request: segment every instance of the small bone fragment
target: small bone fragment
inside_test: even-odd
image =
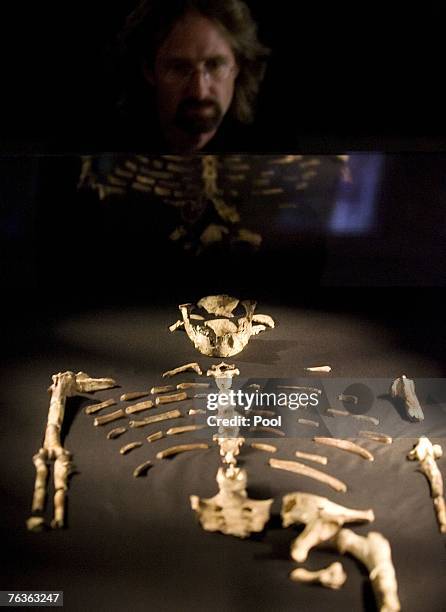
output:
[[[198,514],[201,525],[206,530],[212,532],[216,531],[242,538],[248,537],[252,532],[261,532],[268,520],[273,499],[261,500],[254,500],[249,498],[246,490],[247,482],[246,470],[231,466],[227,468],[219,468],[217,475],[217,481],[220,490],[213,498],[203,499],[195,495],[190,496],[191,507]]]
[[[123,409],[122,408],[108,414],[98,417],[95,418],[94,422],[94,426],[101,426],[120,419],[125,417],[126,415]]]
[[[170,403],[186,400],[188,397],[187,393],[185,391],[181,391],[176,393],[168,395],[163,395],[156,398],[155,403],[156,405],[160,405]]]
[[[437,444],[433,445],[427,437],[422,436],[408,455],[408,460],[419,460],[421,470],[430,483],[431,493],[433,500],[441,533],[446,533],[446,516],[443,481],[441,473],[436,463],[436,459],[440,458],[443,454],[441,446]]]
[[[269,461],[270,466],[276,469],[281,469],[312,478],[326,484],[335,490],[341,492],[345,492],[347,489],[347,485],[343,482],[334,477],[299,462],[293,461],[288,461],[271,458]]]
[[[27,529],[28,531],[39,532],[43,530],[44,528],[44,518],[42,517],[36,517],[34,516],[27,519],[26,523]]]
[[[297,421],[298,423],[315,427],[319,427],[319,422],[317,422],[313,420],[301,418],[298,418]]]
[[[370,522],[374,520],[374,514],[371,509],[363,511],[348,508],[330,501],[324,497],[307,493],[297,492],[288,494],[283,497],[281,513],[283,528],[295,524],[305,523],[306,527],[303,532],[291,543],[291,556],[295,561],[302,562],[306,560],[310,550],[319,544],[329,540],[336,535],[345,522]]]
[[[177,409],[169,411],[163,413],[147,417],[143,420],[139,421],[131,420],[128,425],[132,428],[142,427],[149,424],[166,420],[178,418],[182,416],[180,411]]]
[[[206,425],[189,425],[185,426],[182,426],[169,428],[166,432],[166,435],[173,435],[185,433],[202,429],[206,427]]]
[[[404,374],[401,377],[396,379],[392,384],[390,390],[390,394],[392,398],[400,398],[404,403],[407,414],[411,419],[418,421],[424,420],[424,415],[418,399],[415,392],[415,386],[414,381],[408,378]]]
[[[210,388],[210,383],[187,382],[183,383],[180,383],[176,385],[176,389],[179,390],[183,390],[199,388]]]
[[[359,401],[357,396],[345,394],[339,394],[337,397],[338,400],[341,401],[352,403],[353,403],[356,405],[358,404],[358,400]]]
[[[350,416],[351,413],[347,411],[343,410],[328,408],[327,411],[327,413],[331,414],[334,416]]]
[[[288,385],[278,385],[277,387],[278,389],[291,390],[299,390],[311,392],[316,393],[320,396],[322,394],[322,390],[317,388],[304,386]]]
[[[376,597],[379,603],[379,608],[380,612],[399,612],[401,608],[397,592],[397,584],[395,570],[392,562],[390,545],[387,539],[377,532],[370,532],[366,537],[360,536],[348,529],[341,529],[337,537],[337,546],[341,554],[350,553],[358,559],[367,567]]]
[[[206,410],[202,409],[195,409],[191,408],[193,409],[189,409],[188,414],[190,416],[198,415],[202,415],[206,414]]]
[[[129,406],[125,408],[125,413],[128,415],[136,413],[152,408],[154,405],[152,400],[145,400],[147,401],[137,403],[133,405]]]
[[[134,449],[142,446],[142,443],[140,442],[133,442],[128,444],[121,447],[121,448],[119,452],[123,455],[128,453],[129,452]]]
[[[133,475],[135,478],[144,475],[153,464],[150,460],[148,460],[141,464],[136,467],[133,472]]]
[[[163,438],[164,436],[163,432],[161,430],[154,433],[153,433],[146,437],[147,442],[151,443],[158,440]]]
[[[366,437],[374,441],[383,443],[387,444],[391,444],[393,441],[392,437],[388,435],[382,433],[371,431],[363,430],[359,432],[359,436],[362,437],[360,436]]]
[[[120,436],[128,430],[124,427],[118,427],[113,429],[107,434],[107,439],[114,439]]]
[[[65,521],[65,499],[68,488],[67,483],[69,475],[71,471],[71,454],[64,449],[62,453],[56,458],[54,465],[54,486],[55,490],[54,501],[54,517],[51,523],[51,528],[60,528],[64,527]]]
[[[284,437],[287,434],[281,430],[275,427],[267,426],[253,426],[249,428],[249,431],[254,432],[261,432],[272,433],[276,435]]]
[[[331,366],[325,365],[327,366],[319,366],[303,368],[307,371],[314,372],[324,372],[328,373],[332,370]]]
[[[154,395],[155,394],[160,394],[175,391],[177,386],[173,385],[165,385],[163,386],[155,386],[151,388],[150,393],[150,394]]]
[[[310,571],[304,568],[297,568],[290,573],[290,579],[296,582],[311,583],[318,583],[326,587],[334,589],[338,589],[343,586],[347,578],[347,576],[340,562],[335,562],[326,568],[316,571]]]
[[[373,455],[368,451],[362,447],[348,440],[334,438],[320,437],[316,437],[312,439],[317,443],[318,443],[333,447],[353,453],[358,455],[365,459],[370,461],[374,461]]]
[[[322,465],[327,465],[328,461],[328,459],[324,456],[323,456],[316,454],[312,454],[300,451],[295,451],[296,458],[297,457],[303,459],[305,459],[318,463]]]
[[[111,406],[116,405],[116,400],[112,399],[110,399],[103,402],[87,406],[85,409],[85,414],[90,415],[88,414],[93,414],[103,409]]]
[[[277,451],[277,447],[274,446],[269,444],[259,443],[251,443],[250,446],[255,449],[267,452],[274,453]]]
[[[134,392],[126,393],[120,396],[120,401],[131,401],[145,397],[149,395],[151,393],[148,391],[143,391],[139,392]]]
[[[191,444],[177,445],[163,450],[158,452],[156,456],[157,459],[163,459],[170,456],[184,452],[195,450],[204,449],[208,449],[210,445],[203,443],[197,443],[195,444]]]
[[[33,457],[33,461],[36,471],[36,475],[32,507],[32,512],[38,512],[43,510],[45,501],[48,474],[47,457],[45,450],[41,448]]]
[[[189,370],[194,371],[199,375],[202,375],[202,371],[198,363],[194,362],[193,363],[189,363],[182,366],[180,366],[172,370],[167,371],[162,374],[162,378],[170,377],[174,376],[178,374]]]
[[[378,425],[380,424],[379,419],[367,415],[359,414],[351,414],[352,417],[357,420],[361,420],[369,422],[377,426]]]

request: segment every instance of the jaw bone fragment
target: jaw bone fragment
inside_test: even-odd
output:
[[[333,589],[338,589],[343,586],[347,578],[347,576],[340,562],[335,562],[326,568],[316,571],[310,571],[304,568],[297,568],[290,573],[290,579],[296,582],[311,583],[318,583],[326,587]]]
[[[206,531],[217,531],[242,538],[248,537],[252,532],[259,532],[263,530],[265,523],[269,520],[270,510],[273,499],[261,500],[253,500],[248,497],[246,489],[247,481],[246,470],[231,466],[227,468],[219,468],[217,475],[217,481],[219,488],[219,493],[210,499],[202,499],[195,495],[190,495],[191,507],[198,514],[201,525]]]
[[[371,532],[365,537],[360,536],[348,529],[341,529],[337,537],[337,547],[342,554],[348,552],[357,558],[368,568],[374,591],[379,603],[380,612],[398,612],[401,608],[397,592],[397,584],[395,572],[391,557],[391,550],[390,545],[386,538],[377,532]]]
[[[291,546],[291,556],[295,561],[302,562],[306,560],[310,550],[317,545],[332,538],[346,522],[353,522],[364,521],[369,522],[374,520],[374,514],[371,509],[363,511],[347,508],[330,501],[324,497],[306,493],[297,492],[288,494],[283,497],[281,514],[283,528],[296,523],[304,523],[306,526],[304,530],[293,542]]]
[[[309,477],[324,483],[331,487],[335,490],[341,492],[345,492],[347,489],[347,485],[343,482],[332,476],[321,471],[296,461],[289,461],[270,458],[269,463],[270,466],[276,469],[280,469]]]
[[[170,377],[174,376],[180,373],[190,370],[195,371],[198,375],[202,375],[202,371],[198,363],[194,362],[193,363],[189,363],[182,366],[180,366],[172,370],[167,371],[162,374],[162,378]]]
[[[68,487],[67,483],[71,468],[71,454],[62,446],[60,437],[64,416],[66,399],[75,395],[113,388],[117,386],[115,380],[108,378],[95,379],[83,372],[75,373],[68,371],[63,373],[59,373],[52,376],[53,383],[50,387],[51,397],[43,445],[33,459],[36,470],[36,476],[32,508],[32,512],[42,512],[44,508],[48,474],[47,461],[54,461],[54,484],[55,488],[54,503],[54,518],[51,524],[53,528],[63,527],[65,516],[65,497]],[[31,521],[28,526],[33,525],[37,521]]]
[[[368,451],[362,447],[348,440],[339,439],[335,438],[319,437],[314,437],[313,440],[317,443],[323,444],[327,446],[330,446],[356,454],[369,461],[374,461],[373,455]]]
[[[403,401],[408,416],[412,419],[418,421],[424,420],[424,415],[418,399],[415,392],[415,385],[413,380],[409,379],[403,374],[401,377],[396,379],[392,384],[390,390],[390,394],[392,398],[399,398]]]
[[[441,446],[437,444],[433,445],[429,439],[423,436],[419,438],[418,442],[408,454],[408,460],[418,460],[422,471],[429,481],[433,500],[441,533],[446,533],[446,506],[444,496],[443,479],[440,471],[436,463],[436,459],[440,458],[443,454]]]

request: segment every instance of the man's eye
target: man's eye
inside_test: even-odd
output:
[[[223,58],[213,58],[206,61],[206,68],[208,72],[213,73],[217,72],[226,66],[227,64],[226,60]]]

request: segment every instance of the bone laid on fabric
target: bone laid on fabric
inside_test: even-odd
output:
[[[116,405],[116,400],[112,399],[110,399],[103,402],[96,404],[90,405],[85,408],[85,414],[88,414],[87,415],[96,413],[103,409]]]
[[[338,562],[335,562],[326,568],[316,571],[310,571],[304,568],[297,568],[290,573],[290,579],[296,582],[309,583],[318,583],[326,587],[333,589],[337,589],[341,588],[347,579],[347,575],[344,570],[342,564]]]
[[[179,390],[184,390],[200,388],[208,388],[210,387],[210,383],[205,383],[187,382],[183,382],[185,383],[180,383],[176,385],[176,389]]]
[[[390,395],[394,398],[400,398],[404,403],[407,414],[411,419],[418,421],[424,420],[424,414],[415,391],[415,386],[414,381],[408,378],[404,374],[401,377],[394,380],[390,388]]]
[[[373,455],[368,451],[362,447],[356,444],[349,440],[338,439],[336,438],[316,437],[312,439],[317,443],[322,444],[340,449],[360,456],[365,459],[370,461],[374,461]]]
[[[298,417],[297,422],[301,424],[315,427],[319,427],[319,423],[313,420],[301,418],[299,418]]]
[[[331,366],[326,365],[324,366],[318,366],[303,368],[307,371],[314,372],[324,372],[328,373],[332,370]]]
[[[155,386],[151,388],[150,392],[152,395],[165,393],[175,391],[176,389],[175,385],[165,385],[163,386]]]
[[[142,443],[140,442],[134,442],[126,444],[122,447],[121,447],[120,451],[119,451],[121,455],[127,454],[129,452],[134,449],[142,446]]]
[[[184,452],[196,450],[207,449],[209,448],[209,445],[204,443],[196,443],[198,444],[193,444],[177,445],[163,450],[158,452],[156,456],[157,459],[163,459],[170,456]]]
[[[153,408],[154,405],[152,400],[145,400],[147,401],[137,403],[137,404],[132,405],[125,408],[125,413],[128,415],[140,412],[148,409]]]
[[[122,418],[123,418],[127,417],[123,409],[119,409],[115,411],[106,415],[100,417],[96,417],[94,421],[94,426],[101,426]]]
[[[189,416],[200,415],[204,415],[206,414],[206,410],[200,409],[189,409],[188,414]]]
[[[162,439],[164,436],[163,432],[161,430],[156,432],[155,432],[146,437],[147,442],[151,443],[158,440]]]
[[[358,397],[353,395],[345,394],[339,394],[337,397],[338,400],[341,401],[353,403],[356,405],[358,404]]]
[[[249,428],[249,431],[254,432],[261,432],[270,433],[283,437],[286,435],[283,431],[274,427],[266,426],[253,426]]]
[[[300,451],[295,451],[295,456],[299,458],[306,459],[317,463],[322,465],[326,465],[328,463],[328,459],[324,456],[316,454],[312,454]]]
[[[255,449],[267,452],[274,453],[277,451],[277,447],[276,447],[272,445],[261,443],[251,443],[250,446]]]
[[[136,467],[133,472],[133,475],[135,478],[144,475],[147,471],[153,465],[151,461],[149,460],[141,464]]]
[[[189,425],[185,426],[182,426],[170,428],[166,431],[166,435],[174,435],[179,434],[200,430],[206,427],[206,425]]]
[[[334,416],[350,416],[351,414],[350,412],[343,410],[328,408],[326,412]]]
[[[357,419],[355,420],[360,420],[369,422],[375,425],[379,425],[380,423],[379,419],[367,415],[359,414],[351,414],[352,418]]]
[[[45,526],[43,517],[30,517],[26,522],[27,529],[28,531],[39,532],[43,530]]]
[[[120,401],[131,401],[145,397],[151,394],[150,393],[149,391],[142,391],[140,392],[134,392],[126,393],[120,396]]]
[[[120,436],[126,432],[128,430],[124,427],[117,427],[108,432],[107,437],[107,439],[114,439]]]
[[[278,385],[277,387],[278,389],[289,390],[297,390],[311,392],[321,395],[322,393],[321,389],[316,388],[312,387],[303,386],[289,385]]]
[[[36,477],[32,505],[32,512],[40,512],[44,510],[46,494],[48,474],[47,458],[47,452],[42,448],[32,457],[36,472]]]
[[[133,428],[142,427],[149,424],[166,420],[178,418],[182,416],[180,411],[177,409],[166,412],[148,417],[147,416],[144,420],[138,421],[133,420],[129,422],[129,426]]]
[[[180,373],[185,372],[190,370],[195,372],[199,375],[202,375],[202,371],[200,367],[197,362],[192,362],[168,371],[164,372],[162,375],[163,378],[170,377],[174,376]]]
[[[324,483],[337,491],[344,492],[347,490],[347,485],[336,478],[325,473],[305,465],[299,462],[281,460],[270,457],[269,462],[270,466],[276,469],[280,469],[309,477]]]
[[[155,401],[156,405],[161,405],[185,400],[188,399],[188,395],[185,391],[181,391],[176,393],[168,395],[158,396]]]
[[[366,437],[374,441],[383,443],[388,444],[392,444],[393,440],[391,436],[378,432],[370,431],[366,430],[362,430],[358,433],[360,437]]]

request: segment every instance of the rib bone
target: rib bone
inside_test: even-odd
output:
[[[203,443],[195,443],[197,444],[192,444],[178,445],[168,448],[158,452],[156,456],[157,459],[163,459],[170,456],[184,452],[195,450],[204,449],[208,449],[210,445]]]
[[[328,459],[324,456],[323,456],[316,454],[312,454],[300,451],[295,451],[295,456],[298,458],[306,459],[320,464],[322,465],[326,465],[328,463]]]
[[[374,441],[379,442],[386,444],[391,444],[393,441],[391,436],[378,432],[363,430],[359,432],[359,436],[363,436],[368,438]]]
[[[95,418],[94,422],[94,426],[101,426],[120,419],[125,417],[126,415],[123,409],[121,408],[113,412],[96,418]]]
[[[182,426],[169,428],[166,432],[166,435],[173,435],[180,434],[188,432],[195,431],[202,429],[206,427],[206,425],[185,425],[187,426]]]
[[[128,415],[136,413],[152,408],[154,405],[152,400],[145,400],[147,401],[140,402],[129,406],[125,408],[125,413]]]
[[[140,442],[133,442],[127,444],[122,447],[121,448],[119,452],[123,455],[128,453],[129,452],[134,449],[142,446],[142,443]]]
[[[167,411],[163,413],[147,417],[143,420],[139,421],[131,420],[128,425],[132,428],[142,427],[149,424],[166,420],[178,418],[182,416],[180,411],[176,408],[175,410]]]
[[[269,461],[270,466],[276,469],[281,469],[309,477],[324,483],[331,487],[336,491],[345,492],[347,489],[347,485],[343,482],[325,473],[296,461],[291,461],[279,460],[274,458],[270,458]]]
[[[319,437],[314,437],[313,440],[318,443],[333,447],[353,453],[358,455],[365,459],[370,461],[374,461],[373,455],[368,451],[362,447],[348,440],[339,439],[335,438]]]
[[[326,587],[334,589],[338,589],[343,586],[347,578],[347,576],[340,562],[335,562],[326,568],[316,571],[310,571],[304,568],[298,568],[292,571],[290,575],[290,579],[297,582],[312,583],[318,583]]]
[[[113,429],[107,434],[107,439],[114,439],[120,436],[128,430],[124,427],[118,427]]]
[[[148,469],[153,465],[151,461],[149,460],[141,464],[136,467],[133,472],[133,475],[135,478],[140,476],[147,472]]]
[[[112,399],[110,399],[103,402],[87,406],[85,409],[85,414],[90,415],[88,414],[93,414],[105,408],[110,407],[114,405],[116,405],[116,400]]]

